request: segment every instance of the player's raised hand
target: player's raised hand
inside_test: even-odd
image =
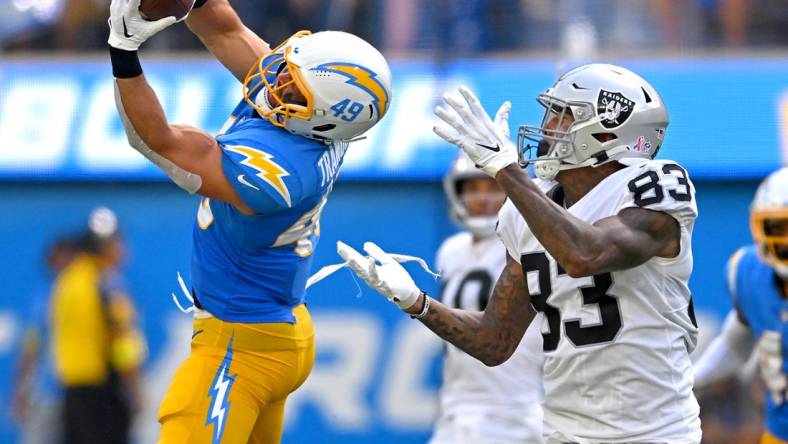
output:
[[[150,21],[143,19],[139,12],[140,0],[112,0],[110,7],[110,17],[108,20],[110,31],[108,41],[109,45],[115,48],[124,50],[133,51],[137,50],[142,43],[155,34],[180,20],[173,16],[165,17],[155,21]]]
[[[499,108],[495,116],[494,123],[505,139],[509,140],[510,138],[509,116],[511,108],[511,104],[509,101],[505,101]]]
[[[517,162],[517,149],[509,139],[508,115],[512,105],[507,101],[503,103],[496,114],[494,122],[481,105],[478,99],[467,87],[462,86],[458,89],[459,95],[447,93],[442,97],[446,106],[435,107],[434,114],[456,131],[457,135],[443,124],[436,125],[433,129],[436,134],[445,140],[463,149],[479,168],[489,175],[494,178],[499,170],[509,165]]]
[[[371,287],[404,310],[416,303],[421,292],[407,271],[393,258],[374,243],[368,241],[364,245],[364,249],[369,256],[363,256],[354,249],[343,242],[337,241],[337,252],[347,262],[350,269]]]

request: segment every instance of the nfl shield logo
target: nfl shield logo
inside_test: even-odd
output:
[[[611,92],[603,89],[599,92],[597,104],[597,113],[600,117],[602,126],[608,129],[616,128],[621,125],[629,118],[632,113],[635,103],[618,92]]]

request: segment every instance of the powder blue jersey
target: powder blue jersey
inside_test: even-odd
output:
[[[295,322],[291,308],[304,302],[305,285],[320,232],[319,219],[347,148],[347,142],[327,144],[290,133],[259,117],[251,106],[241,101],[217,138],[222,151],[222,166],[225,175],[246,205],[256,211],[254,216],[244,215],[228,203],[207,198],[201,201],[193,234],[194,248],[191,271],[191,283],[199,305],[219,319],[230,322]]]
[[[788,300],[783,298],[776,281],[774,270],[768,265],[760,260],[756,246],[750,246],[741,250],[740,257],[732,272],[730,288],[734,304],[741,318],[749,325],[754,338],[760,338],[766,330],[781,332],[784,371],[788,374],[788,315]],[[773,435],[782,440],[788,440],[788,404],[776,405],[770,396],[766,396],[766,428]]]

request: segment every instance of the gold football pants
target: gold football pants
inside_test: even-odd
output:
[[[303,304],[293,308],[296,323],[232,323],[213,318],[195,319],[190,355],[177,371],[160,407],[159,418],[161,425],[160,444],[195,444],[238,443],[271,444],[281,442],[286,397],[305,381],[313,366],[315,354],[313,325],[308,311]]]
[[[765,433],[761,436],[760,444],[788,444],[788,442],[782,440],[774,436],[767,432],[763,432]]]

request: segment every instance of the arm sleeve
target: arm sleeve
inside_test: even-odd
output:
[[[734,375],[748,359],[753,349],[755,342],[748,327],[741,323],[733,309],[726,317],[721,333],[716,337],[694,365],[694,373],[695,387],[701,388]]]
[[[737,272],[739,263],[746,249],[742,248],[737,251],[729,258],[726,269],[727,276],[727,287],[732,300],[732,304],[735,306],[739,306],[739,300],[737,292],[737,280],[738,274]]]
[[[117,84],[117,82],[113,82],[115,101],[119,116],[125,130],[129,145],[149,160],[158,167],[171,178],[174,183],[191,194],[195,193],[202,187],[202,178],[198,175],[185,170],[179,167],[172,162],[152,150],[142,139],[139,135],[129,119],[124,109]]]

